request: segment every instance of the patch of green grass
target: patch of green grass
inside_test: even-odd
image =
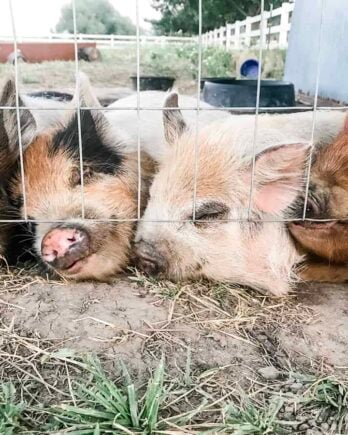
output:
[[[341,434],[348,433],[347,401],[348,388],[346,383],[330,377],[316,379],[312,376],[301,375],[301,379],[304,384],[309,384],[309,388],[302,394],[282,393],[276,383],[261,388],[257,394],[247,389],[232,388],[226,384],[222,391],[214,390],[214,386],[221,386],[225,381],[224,368],[211,369],[201,373],[192,371],[189,354],[186,369],[181,378],[174,378],[165,372],[164,358],[161,359],[149,379],[140,384],[132,378],[125,365],[121,362],[121,376],[115,380],[105,372],[99,360],[90,355],[81,360],[70,360],[70,352],[55,352],[47,361],[52,361],[54,357],[61,358],[69,365],[77,365],[80,369],[77,376],[73,377],[65,388],[70,393],[52,404],[35,401],[31,403],[30,396],[26,398],[27,388],[21,383],[5,383],[0,386],[0,434],[8,435],[41,433],[46,434],[94,435],[111,434],[163,434],[171,431],[186,432],[194,434],[222,433],[240,435],[289,434],[298,429],[302,422],[314,417],[317,425],[329,420],[330,428],[335,427],[333,433]],[[284,405],[294,404],[295,413],[288,417],[284,415]],[[227,386],[230,392],[226,394]]]
[[[320,421],[325,422],[330,418],[336,422],[337,426],[337,433],[348,433],[348,384],[340,381],[332,377],[326,377],[313,382],[306,394],[308,398],[307,407],[311,408],[315,408],[319,410],[318,418]]]
[[[122,433],[152,433],[159,423],[159,408],[163,400],[165,393],[163,386],[164,376],[164,360],[161,360],[152,378],[148,383],[144,394],[140,396],[125,366],[123,366],[124,385],[118,386],[105,374],[98,360],[88,357],[89,370],[92,377],[89,383],[76,383],[74,390],[75,405],[63,404],[52,408],[55,422],[50,424],[50,430],[63,430],[67,433],[79,434],[114,433],[118,430]]]
[[[228,429],[234,433],[240,435],[251,435],[255,434],[260,435],[271,433],[281,433],[279,424],[277,420],[277,416],[283,404],[283,399],[272,400],[265,408],[258,407],[249,400],[248,400],[238,408],[233,404],[228,405],[225,411],[225,419],[226,429]]]
[[[167,43],[162,45],[158,44],[147,44],[141,45],[140,58],[140,73],[144,75],[153,75],[157,76],[168,75],[177,78],[176,85],[181,92],[192,93],[196,91],[196,83],[198,68],[198,45],[194,44]],[[131,87],[130,76],[136,74],[137,55],[135,43],[125,45],[118,45],[111,49],[101,48],[101,60],[94,62],[79,61],[79,66],[90,78],[95,87]],[[19,63],[19,74],[21,83],[31,89],[74,89],[74,77],[75,67],[73,61],[51,61],[33,64],[25,63]],[[202,77],[227,76],[236,76],[240,61],[248,57],[257,57],[258,53],[254,50],[227,51],[222,47],[208,47],[202,49]],[[263,52],[263,78],[282,78],[285,60],[285,50],[268,50]],[[0,64],[0,76],[5,77],[13,70],[13,66],[8,64]]]
[[[17,433],[17,429],[21,428],[23,429],[21,420],[23,412],[25,408],[25,404],[22,402],[18,402],[16,396],[16,391],[14,385],[11,383],[7,383],[0,386],[0,433],[4,435],[11,435]]]

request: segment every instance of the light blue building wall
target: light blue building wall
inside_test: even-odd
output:
[[[320,68],[319,93],[321,97],[330,98],[348,103],[348,0],[300,0],[296,0],[292,20],[285,70],[284,78],[294,83],[297,90],[301,90],[314,96],[316,81],[316,74],[318,63]],[[321,43],[320,56],[319,53],[320,22],[322,18]],[[320,9],[321,1],[323,1],[323,15]]]

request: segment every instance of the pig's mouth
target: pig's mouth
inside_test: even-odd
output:
[[[289,225],[294,228],[298,228],[306,230],[327,231],[333,229],[339,229],[347,225],[347,221],[336,220],[326,221],[328,222],[322,221],[313,221],[303,220],[305,221],[301,221],[293,222]]]
[[[89,256],[84,256],[86,257],[83,257],[74,261],[64,269],[62,271],[66,273],[72,274],[76,274],[80,272],[82,272],[81,271],[88,260]]]
[[[66,225],[53,228],[45,234],[41,242],[41,256],[44,262],[53,268],[58,273],[73,275],[79,274],[85,268],[89,258],[93,252],[90,234],[82,227],[77,225]]]

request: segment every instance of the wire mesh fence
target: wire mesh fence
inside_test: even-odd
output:
[[[75,106],[67,106],[63,110],[76,112],[77,116],[81,202],[81,219],[90,221],[103,222],[136,222],[143,220],[142,215],[143,206],[142,201],[142,142],[140,124],[142,112],[162,111],[163,107],[154,107],[141,104],[140,78],[141,74],[141,50],[142,38],[140,34],[140,0],[136,0],[136,33],[135,37],[136,47],[136,106],[99,107],[86,104],[81,105],[80,92],[80,65],[78,55],[79,42],[81,38],[78,31],[77,20],[76,0],[72,0],[75,79]],[[84,146],[81,130],[81,113],[92,110],[97,111],[136,111],[137,121],[137,167],[138,177],[137,212],[135,217],[131,219],[94,219],[86,216],[84,168]],[[199,116],[202,111],[229,111],[234,116],[233,112],[253,113],[254,118],[252,153],[252,165],[247,214],[243,221],[259,220],[252,216],[255,175],[255,166],[259,136],[259,119],[263,112],[281,113],[295,110],[299,112],[313,110],[312,120],[311,135],[308,139],[310,150],[305,173],[305,191],[302,218],[279,218],[265,219],[269,222],[284,222],[306,220],[316,220],[307,218],[306,214],[314,147],[314,140],[317,118],[320,75],[322,34],[324,7],[325,0],[320,0],[321,15],[317,57],[316,82],[313,106],[266,107],[260,106],[260,97],[262,76],[263,56],[265,49],[262,43],[264,39],[262,33],[265,26],[260,26],[260,42],[258,50],[258,60],[259,66],[257,78],[256,105],[249,107],[201,107],[201,91],[203,48],[203,36],[202,32],[204,0],[198,0],[198,22],[197,37],[193,38],[197,47],[196,100],[196,104],[191,107],[181,107],[181,111],[196,111],[195,131],[196,135],[194,154],[194,174],[192,182],[192,219],[179,221],[196,221],[197,193],[197,180],[199,171],[205,171],[198,163],[198,157],[200,142]],[[36,111],[48,111],[61,110],[61,108],[50,107],[24,106],[20,105],[20,65],[16,55],[14,61],[14,72],[16,91],[16,118],[18,127],[19,161],[23,202],[23,219],[0,219],[2,223],[17,222],[65,223],[68,219],[50,221],[43,219],[31,219],[27,211],[27,196],[25,180],[24,149],[22,142],[21,119],[21,111],[25,109]],[[17,54],[19,37],[17,33],[15,12],[13,6],[13,0],[8,0],[8,4],[13,34],[12,38],[14,51]],[[335,107],[329,106],[321,106],[319,110],[344,110],[348,108],[344,106]],[[264,0],[260,0],[260,19],[263,23],[265,7]],[[165,219],[159,219],[154,222],[174,222],[177,220]],[[0,110],[13,110],[13,107],[5,106],[0,106]],[[240,219],[229,219],[225,221],[240,221]],[[165,110],[177,110],[174,108],[168,108]]]

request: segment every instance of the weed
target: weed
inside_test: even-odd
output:
[[[233,434],[244,435],[276,433],[280,433],[280,428],[277,420],[277,416],[283,404],[281,398],[270,402],[268,406],[261,408],[258,407],[249,400],[248,400],[238,408],[233,404],[228,405],[225,410],[225,417],[226,427],[234,432]]]
[[[334,420],[337,425],[337,433],[347,433],[348,429],[348,385],[346,382],[342,382],[332,377],[325,377],[314,382],[310,387],[306,395],[308,400],[307,407],[311,408],[315,408],[319,411],[317,419],[322,422],[325,422],[329,420]]]
[[[25,403],[18,403],[16,399],[16,391],[14,386],[11,382],[6,384],[2,384],[0,388],[0,433],[4,435],[10,435],[14,434],[17,428],[21,427],[21,419],[22,413],[25,408]]]
[[[85,434],[93,435],[98,431],[102,433],[115,433],[115,429],[128,433],[152,433],[159,423],[159,409],[165,394],[163,386],[164,376],[164,359],[161,360],[151,380],[149,381],[144,395],[140,396],[124,364],[122,364],[124,384],[120,387],[108,377],[103,370],[99,361],[89,356],[87,360],[92,379],[87,383],[76,382],[74,394],[77,404],[73,406],[69,404],[62,404],[53,408],[55,423],[50,429],[59,430],[63,429],[68,433],[73,433],[77,429]],[[74,428],[70,432],[69,428]]]

